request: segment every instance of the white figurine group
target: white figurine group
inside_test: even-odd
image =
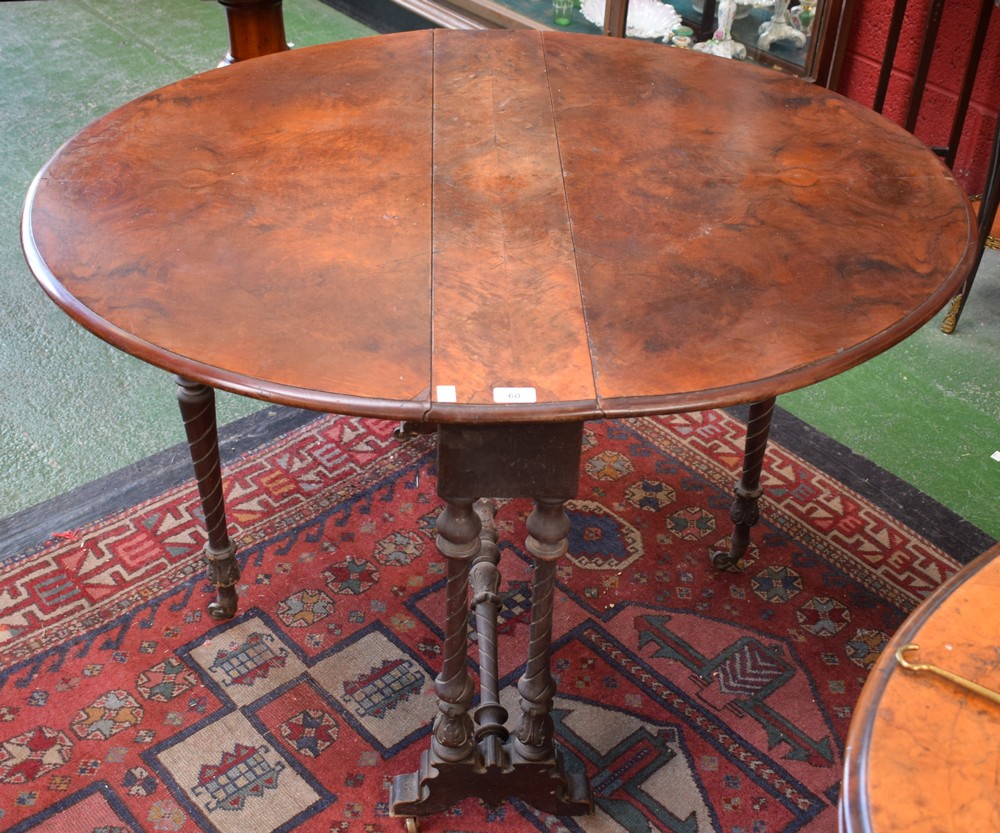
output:
[[[667,37],[683,21],[672,6],[657,0],[630,0],[626,25],[626,34],[632,37],[647,38]],[[746,47],[732,37],[732,27],[740,6],[749,10],[747,3],[736,0],[718,0],[717,11],[718,25],[713,38],[693,45],[695,50],[727,58],[742,59],[746,57]],[[793,26],[788,9],[790,0],[751,0],[751,6],[775,6],[772,18],[759,26],[757,49],[766,50],[774,43],[781,40],[792,40],[800,48],[806,44],[806,34]],[[580,7],[585,18],[596,25],[603,26],[604,22],[606,0],[582,0]],[[686,46],[687,37],[675,38],[676,45]]]
[[[718,26],[713,39],[694,45],[695,50],[727,58],[742,59],[746,57],[746,47],[732,37],[732,26],[737,12],[738,0],[719,0],[717,8]],[[793,26],[788,10],[789,0],[774,0],[774,12],[771,19],[759,25],[757,49],[768,50],[774,42],[782,40],[792,40],[798,48],[804,48],[807,36]]]

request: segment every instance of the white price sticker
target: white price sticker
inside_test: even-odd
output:
[[[436,400],[441,403],[457,403],[457,395],[456,386],[452,385],[438,385],[436,388]]]
[[[536,403],[536,389],[532,387],[498,387],[493,389],[494,403]]]

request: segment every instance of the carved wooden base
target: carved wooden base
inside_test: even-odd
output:
[[[455,763],[437,760],[430,749],[422,752],[420,769],[416,772],[394,776],[390,791],[390,814],[397,817],[422,816],[444,811],[468,796],[475,795],[493,807],[508,798],[520,798],[539,810],[558,816],[586,815],[592,812],[592,799],[586,776],[581,773],[565,773],[559,752],[552,758],[542,761],[529,761],[519,756],[512,740],[501,745],[499,759],[487,765],[485,756],[479,748],[469,760]]]

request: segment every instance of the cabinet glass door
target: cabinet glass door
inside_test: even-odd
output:
[[[660,41],[669,40],[673,20],[692,29],[696,42],[712,41],[720,24],[719,12],[732,18],[730,30],[736,51],[747,60],[766,65],[830,87],[835,82],[843,48],[852,0],[756,0],[744,3],[733,0],[674,0],[668,5],[660,0],[628,0],[628,35]],[[565,10],[560,10],[558,23],[554,18],[553,0],[449,0],[436,3],[432,0],[419,0],[422,6],[438,5],[460,11],[490,26],[543,28],[597,34],[603,30],[605,0],[574,0],[570,23],[566,23]],[[610,0],[623,5],[627,0]]]

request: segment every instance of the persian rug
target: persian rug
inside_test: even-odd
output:
[[[85,527],[60,533],[36,551],[0,563],[0,829],[20,833],[155,831],[253,833],[403,830],[402,821],[387,816],[390,776],[416,769],[436,707],[432,684],[441,656],[444,568],[435,546],[434,438],[393,439],[394,423],[324,416],[231,463],[225,472],[230,518],[244,567],[238,616],[214,622],[204,610],[214,593],[203,577],[200,511],[191,481]],[[559,688],[553,717],[568,767],[588,773],[596,806],[593,816],[555,819],[515,799],[489,807],[473,797],[419,823],[422,831],[652,831],[756,833],[835,831],[843,742],[866,672],[906,613],[960,565],[927,538],[780,444],[772,444],[765,466],[762,514],[749,551],[735,572],[712,569],[706,553],[727,543],[732,488],[740,465],[744,425],[725,411],[587,424],[579,497],[570,504],[570,552],[559,564],[552,661]],[[527,642],[531,564],[523,545],[529,500],[498,505],[503,605],[499,628],[503,698],[510,714],[518,713],[515,686]]]

